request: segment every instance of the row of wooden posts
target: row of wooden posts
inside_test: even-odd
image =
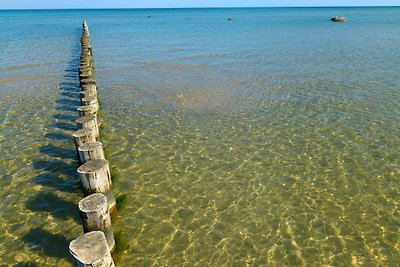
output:
[[[78,107],[79,117],[76,121],[79,129],[73,133],[79,161],[81,165],[77,170],[85,197],[78,204],[80,216],[83,224],[84,235],[77,238],[70,243],[69,250],[74,259],[76,266],[89,266],[108,267],[115,266],[111,254],[115,248],[115,240],[113,235],[110,215],[116,208],[116,201],[112,188],[112,184],[109,164],[104,155],[103,145],[100,141],[99,128],[97,117],[99,106],[97,95],[97,89],[94,71],[89,29],[84,20],[81,42],[82,47],[80,61],[80,67],[78,68],[80,85],[81,89],[80,96],[82,106]]]

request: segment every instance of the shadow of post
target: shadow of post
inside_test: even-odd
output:
[[[38,267],[40,266],[35,263],[31,262],[21,262],[16,264],[15,263],[14,267]]]
[[[65,258],[70,259],[68,248],[69,241],[62,235],[58,234],[53,234],[45,230],[37,228],[33,228],[26,235],[21,238],[25,243],[29,245],[31,249],[37,251],[41,255],[46,255],[50,257],[59,258],[57,259]]]
[[[38,149],[43,156],[41,160],[33,162],[33,167],[38,170],[42,170],[40,174],[31,180],[32,184],[37,184],[48,188],[49,190],[41,191],[36,195],[30,198],[25,204],[26,208],[36,213],[44,214],[48,214],[57,219],[66,221],[71,219],[80,225],[80,220],[78,212],[77,203],[73,203],[65,198],[66,194],[72,194],[81,195],[80,190],[80,184],[76,172],[78,165],[72,134],[77,128],[75,121],[77,114],[76,108],[80,106],[79,99],[79,82],[77,69],[79,65],[80,45],[77,41],[71,52],[72,56],[65,70],[63,80],[59,85],[59,98],[56,102],[55,111],[53,117],[53,122],[45,136],[48,142]],[[69,254],[68,247],[70,237],[68,237],[63,234],[55,234],[50,232],[43,228],[32,228],[22,239],[33,251],[37,251],[39,255],[51,257],[60,259],[65,258],[72,259]],[[16,266],[37,266],[32,262],[23,262]],[[77,28],[77,36],[81,35]],[[59,229],[59,232],[63,233],[63,229]]]

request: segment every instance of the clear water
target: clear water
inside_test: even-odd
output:
[[[102,108],[103,140],[115,179],[114,185],[117,195],[127,194],[126,205],[113,220],[114,230],[123,249],[116,259],[120,266],[396,266],[400,260],[400,196],[400,107],[400,8],[300,8],[292,9],[79,10],[61,11],[0,11],[0,199],[0,256],[2,264],[12,266],[73,266],[67,248],[69,241],[82,234],[76,204],[82,197],[75,172],[78,167],[71,134],[76,128],[74,121],[78,104],[77,64],[82,20],[87,20],[91,31]],[[336,15],[349,17],[348,23],[330,23],[329,18]]]

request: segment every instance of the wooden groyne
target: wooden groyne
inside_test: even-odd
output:
[[[74,259],[76,266],[87,266],[110,267],[115,265],[111,255],[115,248],[115,240],[113,234],[110,215],[116,208],[116,202],[112,187],[112,183],[109,164],[105,157],[103,146],[100,140],[98,117],[99,106],[97,96],[97,86],[94,73],[93,57],[89,29],[84,20],[81,42],[82,47],[80,61],[80,65],[78,69],[81,92],[80,91],[81,106],[77,108],[79,116],[76,120],[78,130],[73,133],[78,159],[81,165],[77,170],[85,197],[78,203],[79,211],[83,226],[84,235],[73,240],[69,246],[69,250]]]

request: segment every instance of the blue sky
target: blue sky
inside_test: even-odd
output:
[[[373,5],[380,6],[389,5],[396,6],[400,5],[400,0],[324,0],[320,1],[314,0],[0,0],[0,9],[31,9],[54,8],[146,8],[169,7],[242,7],[240,6],[256,7],[273,6],[271,7],[282,6],[362,6]]]

